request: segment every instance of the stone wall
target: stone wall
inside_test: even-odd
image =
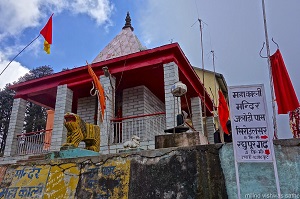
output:
[[[176,63],[175,62],[171,62],[163,65],[164,71],[164,87],[165,95],[166,123],[166,129],[174,128],[172,127],[176,126],[176,115],[181,113],[181,99],[180,97],[175,99],[172,93],[171,94],[171,89],[174,84],[179,81],[179,76],[178,67]],[[175,107],[179,107],[174,109],[174,104],[175,102]]]
[[[52,132],[51,141],[51,145],[50,149],[51,151],[55,151],[59,150],[62,145],[62,144],[66,142],[67,132],[67,131],[63,124],[64,122],[64,117],[65,113],[70,112],[71,112],[72,108],[73,98],[73,91],[66,86],[68,85],[61,85],[57,87],[57,93],[55,106],[54,121],[54,126]]]
[[[16,139],[18,134],[22,133],[23,129],[25,115],[26,107],[27,102],[24,100],[20,98],[16,98],[18,99],[14,99],[11,116],[9,126],[8,132],[9,132],[6,139],[6,145],[4,153],[4,156],[11,156],[16,154],[17,150],[17,144],[18,146],[17,139]]]
[[[86,198],[118,198],[145,199],[162,198],[167,199],[176,198],[180,199],[209,198],[227,198],[224,179],[218,154],[218,146],[211,145],[209,146],[197,146],[185,148],[171,148],[118,154],[104,155],[90,157],[69,159],[43,160],[34,160],[21,163],[14,165],[4,165],[0,166],[0,198],[13,198],[21,195],[30,198]]]
[[[216,199],[237,198],[237,193],[234,160],[232,144],[217,144],[175,148],[167,148],[156,150],[148,150],[106,155],[69,159],[60,159],[48,160],[49,155],[42,160],[31,159],[14,164],[0,164],[0,198],[56,198],[112,198],[149,199],[157,198],[172,199]],[[282,198],[300,198],[300,139],[274,141],[274,145],[277,161],[278,172],[281,190]],[[241,193],[241,198],[279,198],[270,194],[276,194],[273,165],[269,163],[244,163],[239,165]]]
[[[143,86],[138,86],[132,88],[124,89],[123,94],[123,102],[122,109],[123,117],[140,115],[156,113],[160,112],[164,112],[164,105],[147,87]],[[148,122],[142,123],[142,119],[137,127],[139,134],[132,130],[132,123],[123,124],[121,129],[125,132],[132,132],[130,133],[124,133],[123,138],[123,142],[131,139],[132,135],[136,134],[142,139],[141,148],[145,150],[154,149],[154,135],[151,134],[147,135],[139,132],[147,132],[151,129],[165,129],[165,123],[159,123],[155,124]],[[90,123],[94,123],[94,117],[96,106],[96,96],[92,96],[88,97],[80,98],[78,100],[77,114],[86,122]],[[110,146],[108,146],[108,134],[110,129],[109,126],[104,125],[100,125],[101,129],[101,145],[100,149],[101,153],[105,154],[112,153],[117,153],[124,148],[122,143],[112,143],[115,138],[111,134],[110,141]],[[103,77],[103,85],[110,85],[107,78]],[[82,141],[79,146],[84,149],[85,145]],[[126,120],[126,122],[133,122],[134,118],[130,120]],[[106,110],[107,111],[111,110],[108,107]],[[107,104],[110,102],[107,100]]]
[[[143,85],[135,87],[124,89],[123,92],[122,113],[122,117],[124,118],[132,116],[138,116],[156,113],[160,113],[165,111],[165,106],[161,100],[152,93],[148,88]],[[160,130],[161,134],[165,128],[165,119],[163,123],[157,121],[153,121],[154,117],[143,117],[145,118],[133,119],[129,119],[123,120],[122,128],[122,132],[123,142],[131,139],[133,135],[139,136],[142,141],[154,141],[155,138],[152,132]],[[150,135],[149,130],[151,133]]]
[[[160,112],[164,112],[164,104],[146,87],[142,85],[142,86],[133,87],[133,88],[124,89],[123,92],[123,98],[122,111],[123,117],[134,116],[146,114],[150,114]]]
[[[89,97],[79,98],[78,101],[77,113],[85,122],[94,124],[95,117],[96,103],[96,96],[91,96]]]
[[[107,146],[100,146],[100,150],[101,154],[107,154],[118,153],[123,150],[124,150],[124,148],[123,143],[115,143],[109,146],[105,145]],[[153,140],[151,141],[141,141],[140,144],[140,148],[143,150],[148,150],[155,149],[155,141]]]
[[[300,139],[291,139],[287,140],[274,140],[274,149],[278,171],[281,194],[282,198],[300,198]],[[240,190],[241,198],[278,198],[275,181],[273,163],[238,163],[239,172]],[[220,159],[226,183],[228,198],[237,198],[237,189],[233,149],[232,144],[224,144],[220,151]]]

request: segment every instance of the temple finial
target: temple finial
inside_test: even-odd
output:
[[[129,12],[127,12],[127,15],[125,20],[126,22],[123,28],[121,29],[124,29],[128,27],[131,28],[132,32],[134,29],[131,24],[131,20]]]

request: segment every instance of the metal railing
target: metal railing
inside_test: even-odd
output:
[[[50,151],[51,141],[52,129],[48,129],[50,130],[44,130],[36,132],[25,133],[18,135],[17,136],[17,142],[18,144],[17,149],[17,153],[18,155],[35,154],[39,154],[44,153]]]
[[[166,126],[166,119],[165,114],[166,113],[162,112],[161,113],[157,113],[137,116],[132,116],[130,117],[113,119],[111,120],[110,131],[110,143],[122,143],[131,139],[133,135],[140,137],[140,141],[147,141],[154,140],[156,135],[164,134],[164,130]]]

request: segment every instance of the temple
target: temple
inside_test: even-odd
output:
[[[217,96],[214,96],[215,103],[203,85],[198,75],[200,68],[196,72],[183,52],[178,43],[173,43],[150,49],[145,48],[134,34],[129,13],[127,13],[125,25],[120,32],[91,62],[91,67],[100,80],[106,94],[106,108],[103,123],[99,118],[99,103],[96,96],[92,96],[90,92],[93,87],[92,81],[86,65],[11,86],[16,93],[12,111],[4,156],[14,156],[20,154],[39,153],[51,151],[58,151],[66,139],[66,129],[64,125],[64,115],[68,112],[77,113],[85,122],[100,125],[100,153],[106,154],[111,153],[117,153],[123,148],[122,143],[131,139],[133,135],[140,136],[142,149],[155,149],[155,136],[165,134],[164,130],[175,127],[176,116],[183,111],[187,113],[191,130],[209,138],[209,142],[213,143],[214,124],[215,122],[214,113]],[[29,101],[49,109],[46,131],[24,136],[22,133],[25,113],[26,101]],[[171,86],[180,81],[187,86],[187,93],[181,97],[174,97],[171,92]],[[35,150],[32,146],[24,146],[24,139],[30,136],[38,137],[44,145]],[[213,79],[222,80],[223,91],[227,87],[224,78],[218,78],[216,74],[211,74]]]
[[[220,142],[226,141],[224,136],[222,141],[222,130],[219,126],[217,110],[219,89],[227,98],[228,94],[226,82],[222,74],[194,67],[193,68],[177,42],[150,49],[145,48],[135,35],[128,12],[122,30],[89,64],[11,86],[16,93],[13,104],[4,156],[0,158],[0,198],[126,198],[134,199],[139,198],[151,199],[156,198],[240,198],[279,198],[279,191],[286,198],[299,198],[300,139],[273,140],[272,144],[274,149],[274,162],[259,161],[240,162],[235,158],[236,152],[232,143],[214,144],[214,135],[220,135]],[[47,122],[45,130],[37,132],[24,132],[24,118],[28,101],[47,108]],[[256,135],[257,139],[268,139],[265,134],[256,133],[267,127],[251,127],[252,131],[245,137],[249,140],[240,142],[250,143],[246,157],[268,157],[270,150],[261,146],[269,141],[259,141],[259,150],[251,148],[255,142],[250,137]],[[94,95],[95,87],[104,92],[105,99]],[[99,108],[103,107],[103,100],[107,104],[103,115]],[[238,130],[245,127],[233,128],[239,134]]]

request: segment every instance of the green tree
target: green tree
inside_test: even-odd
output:
[[[27,104],[25,116],[25,120],[24,129],[27,133],[29,132],[33,132],[37,131],[44,130],[46,125],[46,120],[47,116],[46,112],[46,108],[42,107],[31,102],[28,102]],[[23,82],[43,77],[49,75],[53,74],[53,69],[49,66],[40,66],[40,67],[30,70],[29,73],[25,74],[23,77],[19,78],[19,82]]]
[[[31,70],[23,76],[19,78],[18,83],[28,81],[34,79],[40,78],[48,75],[53,74],[54,71],[53,70],[50,66],[42,66],[35,68]]]
[[[8,132],[10,117],[13,103],[13,99],[15,92],[8,87],[12,84],[7,84],[4,89],[0,89],[0,156],[3,156]],[[24,129],[27,132],[37,131],[45,129],[46,121],[46,109],[38,105],[31,103],[33,102],[28,102],[27,104],[25,118]],[[12,83],[15,84],[22,82],[27,81],[38,78],[53,74],[53,69],[49,66],[42,66],[31,70],[26,74],[20,78],[17,82]]]
[[[46,108],[42,107],[31,102],[28,102],[27,104],[25,116],[24,131],[25,129],[27,133],[30,132],[35,132],[37,131],[44,130],[46,125],[46,120],[47,116],[46,112]]]
[[[4,89],[0,89],[0,156],[3,156],[5,147],[9,124],[11,112],[12,110],[13,101],[14,91],[9,89],[10,84],[7,84]]]

